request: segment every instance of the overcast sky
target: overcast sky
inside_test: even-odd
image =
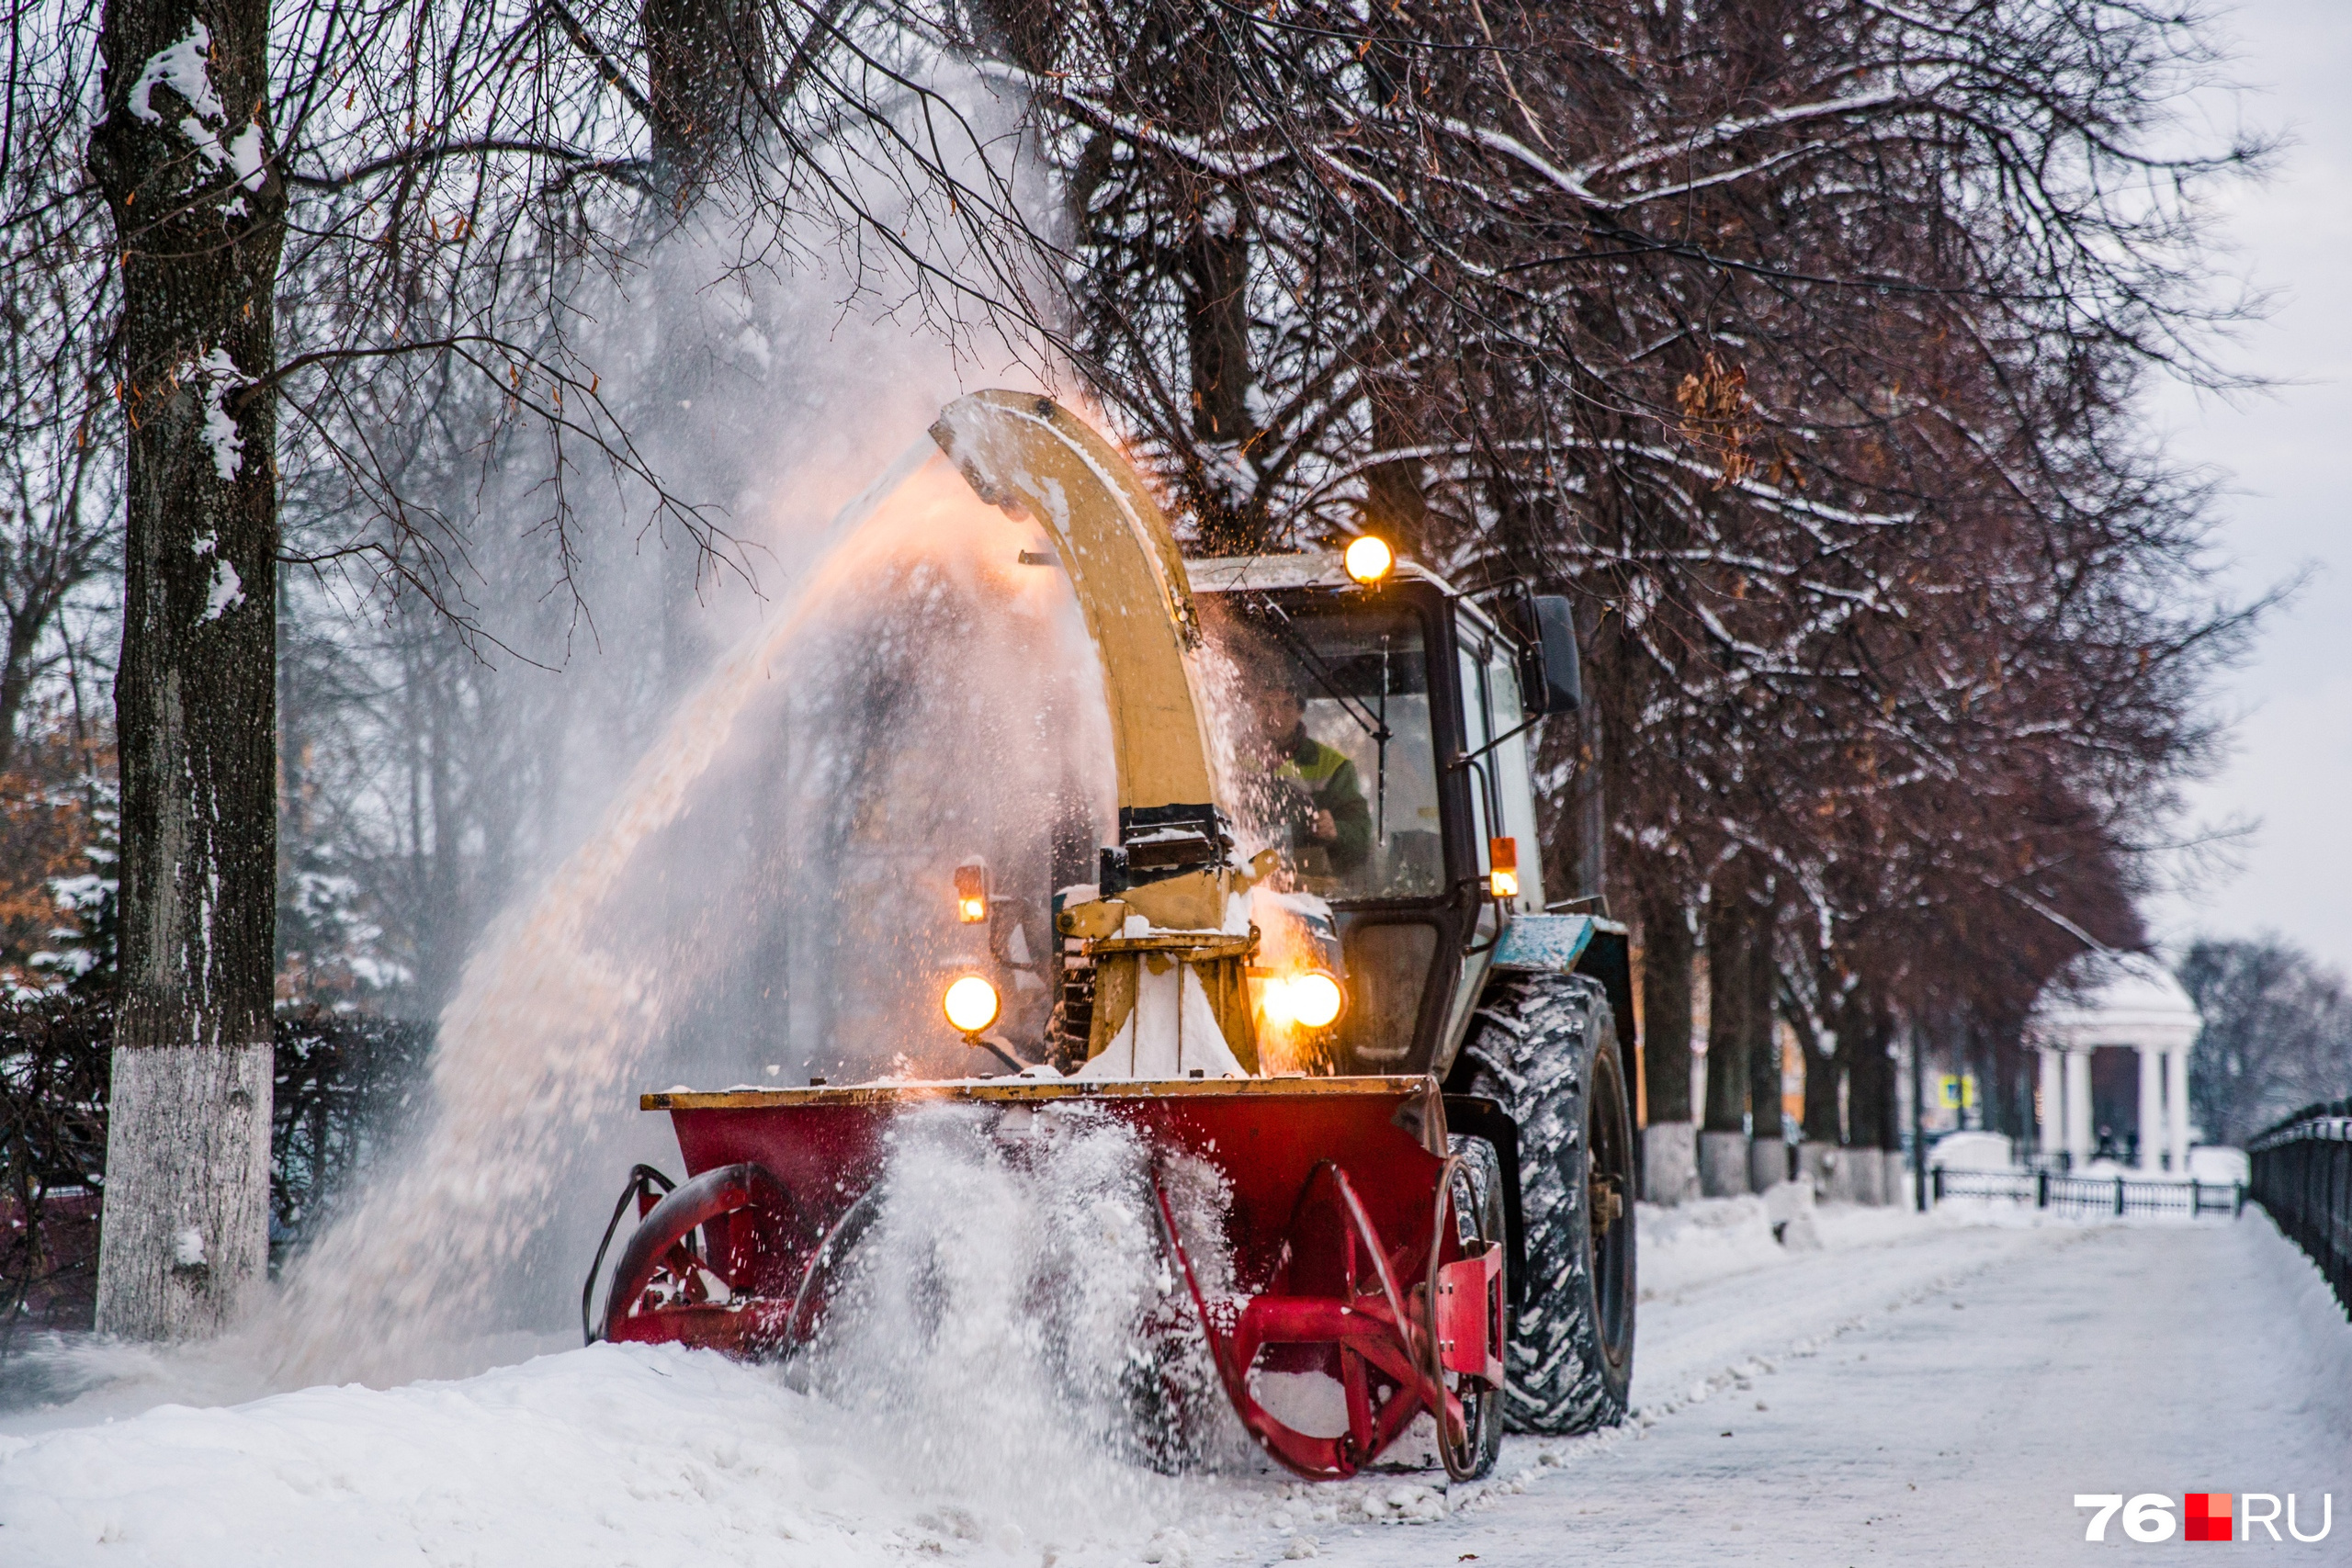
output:
[[[2220,231],[2237,249],[2233,265],[2277,295],[2267,320],[2246,328],[2227,360],[2287,385],[2232,405],[2163,388],[2152,407],[2174,453],[2225,473],[2222,542],[2232,560],[2222,582],[2242,598],[2309,567],[2312,580],[2263,634],[2251,659],[2221,694],[2235,722],[2233,753],[2224,771],[2190,795],[2194,821],[2256,820],[2256,832],[2235,851],[2241,869],[2149,908],[2154,935],[2174,948],[2196,934],[2240,936],[2274,930],[2352,975],[2352,536],[2346,497],[2352,487],[2352,7],[2342,0],[2250,0],[2220,18],[2237,53],[2232,73],[2248,88],[2233,102],[2217,96],[2199,107],[2224,128],[2233,118],[2290,137],[2267,181],[2225,193]]]

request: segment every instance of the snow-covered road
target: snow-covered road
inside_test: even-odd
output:
[[[233,1397],[234,1376],[221,1368],[151,1362],[64,1406],[0,1416],[0,1563],[577,1565],[751,1563],[856,1568],[938,1561],[1025,1564],[1276,1562],[1555,1564],[1568,1562],[2064,1563],[2087,1555],[2075,1493],[2294,1492],[2309,1534],[2321,1493],[2352,1506],[2352,1330],[2310,1266],[2256,1210],[2237,1223],[2083,1226],[1852,1211],[1824,1214],[1825,1251],[1784,1253],[1752,1202],[1665,1214],[1646,1211],[1635,1423],[1584,1440],[1510,1442],[1496,1481],[1451,1491],[1417,1473],[1307,1488],[1262,1472],[1170,1480],[1022,1442],[974,1440],[990,1427],[888,1410],[853,1414],[710,1356],[608,1348],[551,1355],[455,1382],[301,1390],[241,1404],[141,1406]],[[2325,1542],[2239,1547],[2288,1562],[2352,1562],[2352,1520],[2339,1520]],[[2109,1550],[2141,1551],[2110,1528]]]
[[[1939,1270],[1917,1242],[1845,1256],[1827,1268],[1721,1281],[1645,1317],[1645,1405],[1657,1410],[1669,1369],[1715,1365],[1697,1347],[1762,1352],[1746,1371],[1644,1428],[1638,1440],[1590,1444],[1543,1484],[1469,1508],[1410,1540],[1391,1532],[1351,1532],[1329,1555],[1365,1565],[1455,1561],[1474,1551],[1482,1568],[1564,1563],[2065,1563],[2092,1557],[2075,1494],[2299,1493],[2303,1533],[2314,1532],[2321,1493],[2352,1505],[2352,1332],[2312,1268],[2256,1210],[2234,1224],[2039,1229],[2006,1247],[2000,1232],[1947,1234],[1932,1248],[1951,1265]],[[1823,1322],[1838,1309],[1816,1286],[1842,1274],[1872,1308],[1826,1341],[1781,1350],[1723,1308],[1742,1297],[1756,1322]],[[2243,1547],[2282,1562],[2352,1563],[2352,1520],[2340,1520],[2324,1542]],[[2134,1545],[2112,1524],[2105,1550],[2165,1551]]]

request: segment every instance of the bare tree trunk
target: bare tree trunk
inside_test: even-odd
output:
[[[1903,1201],[1899,1156],[1901,1132],[1895,1062],[1889,1051],[1894,1025],[1875,1001],[1858,1001],[1848,1012],[1852,1023],[1841,1034],[1838,1050],[1845,1062],[1849,1085],[1849,1141],[1847,1156],[1856,1169],[1855,1198],[1863,1202],[1892,1203]]]
[[[1747,947],[1752,913],[1740,894],[1718,887],[1710,905],[1706,932],[1709,981],[1709,1009],[1703,1127],[1700,1142],[1702,1187],[1706,1196],[1728,1196],[1747,1191],[1746,1115],[1748,1087],[1746,1053],[1749,1033],[1746,1014],[1750,1001]]]
[[[751,0],[645,0],[639,16],[646,40],[648,121],[656,182],[673,217],[682,217],[693,205],[722,150],[740,143],[747,130],[753,97],[766,72],[766,54],[761,9]]]
[[[1817,1024],[1826,1022],[1832,1033],[1831,1045],[1841,1036],[1838,1012],[1830,1000],[1836,994],[1836,977],[1829,965],[1816,955],[1815,993],[1824,1016],[1816,1017],[1791,987],[1782,991],[1782,1011],[1797,1037],[1804,1066],[1801,1174],[1813,1180],[1821,1196],[1842,1199],[1851,1195],[1839,1156],[1841,1060],[1826,1049]]]
[[[274,394],[257,383],[274,369],[273,291],[284,231],[284,203],[263,124],[269,17],[267,0],[212,0],[200,16],[189,0],[107,0],[102,26],[107,118],[91,141],[90,166],[112,209],[124,291],[120,372],[130,417],[122,653],[116,685],[121,784],[120,990],[96,1312],[100,1330],[141,1339],[214,1333],[236,1315],[266,1277],[275,853],[274,682],[277,528]]]
[[[1262,504],[1245,488],[1247,452],[1257,423],[1249,401],[1251,384],[1250,317],[1247,292],[1250,246],[1242,218],[1232,196],[1217,196],[1184,249],[1185,321],[1190,352],[1195,438],[1225,469],[1204,475],[1197,489],[1209,508],[1203,528],[1204,546],[1218,553],[1247,553],[1266,547],[1268,523]]]
[[[1685,910],[1675,897],[1645,886],[1642,911],[1642,1006],[1645,1045],[1643,1068],[1647,1116],[1644,1135],[1644,1196],[1652,1202],[1678,1203],[1698,1194],[1696,1143],[1691,1104],[1694,940]]]
[[[10,613],[4,653],[0,651],[0,773],[5,773],[14,761],[17,739],[17,724],[32,684],[39,645],[54,608],[23,607]]]
[[[1694,1013],[1692,991],[1695,943],[1684,908],[1669,896],[1645,904],[1642,919],[1643,960],[1642,994],[1645,1040],[1645,1085],[1650,1122],[1690,1122],[1692,1114],[1690,1092]]]
[[[646,115],[654,175],[671,227],[662,237],[675,245],[670,265],[653,269],[654,317],[660,333],[651,376],[651,401],[662,412],[652,423],[708,430],[730,421],[698,322],[702,301],[685,262],[694,253],[685,220],[717,175],[724,152],[752,133],[756,95],[767,73],[767,51],[761,8],[752,0],[645,0],[639,14],[647,46]],[[664,537],[661,567],[662,695],[679,697],[708,664],[714,651],[703,627],[704,554],[691,539]],[[673,468],[696,475],[697,498],[731,505],[741,479],[724,443],[702,443],[689,441]],[[812,31],[821,32],[827,22],[811,20]]]
[[[1757,910],[1747,931],[1745,971],[1747,996],[1744,1016],[1751,1126],[1750,1180],[1758,1191],[1789,1177],[1784,1122],[1782,1058],[1778,1027],[1777,984],[1773,938],[1776,913],[1768,907]]]
[[[1363,520],[1367,529],[1382,534],[1402,556],[1419,560],[1429,560],[1427,479],[1425,463],[1417,457],[1401,457],[1371,465],[1365,475],[1365,499]],[[1427,432],[1416,419],[1411,386],[1407,378],[1368,370],[1365,377],[1372,443],[1376,451],[1400,451],[1427,440]],[[1398,360],[1406,357],[1410,350],[1404,344],[1384,344]]]

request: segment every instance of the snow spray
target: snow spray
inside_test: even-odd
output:
[[[798,1043],[866,1068],[951,1077],[967,1069],[927,989],[954,931],[948,868],[994,834],[1036,833],[1035,804],[1057,788],[1107,795],[1083,759],[1108,757],[1096,666],[1060,576],[1020,564],[1033,532],[983,503],[924,440],[841,514],[815,564],[689,699],[627,779],[599,826],[536,894],[495,922],[443,1015],[427,1109],[407,1150],[298,1264],[264,1334],[283,1378],[391,1380],[458,1370],[480,1359],[463,1347],[501,1327],[555,1325],[594,1243],[582,1237],[618,1169],[597,1134],[628,1118],[662,1145],[667,1129],[633,1108],[651,1069],[772,1081],[805,1067],[773,1033],[744,1041],[791,1000],[786,975],[761,973],[752,932],[774,924],[787,896],[812,899],[832,939],[788,978],[831,994],[824,1040]],[[761,826],[735,808],[770,786],[776,704],[821,714],[825,728],[783,764],[787,790],[822,798],[795,852],[761,859],[745,841]],[[842,691],[879,667],[898,672],[897,692]],[[667,923],[684,941],[649,940]]]
[[[1025,1530],[1070,1529],[1096,1520],[1131,1529],[1135,1515],[1171,1497],[1155,1473],[1249,1461],[1254,1455],[1216,1381],[1188,1291],[1161,1239],[1150,1156],[1128,1126],[1096,1106],[1052,1104],[1034,1107],[929,1107],[911,1110],[894,1123],[875,1224],[858,1239],[839,1290],[797,1375],[888,1441],[925,1490],[989,1503],[995,1515],[1017,1514]],[[1220,1269],[1227,1199],[1218,1174],[1195,1160],[1162,1158],[1157,1177],[1214,1294],[1230,1288]]]

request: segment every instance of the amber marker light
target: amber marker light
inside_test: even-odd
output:
[[[946,989],[942,1001],[943,1010],[950,1024],[966,1036],[976,1036],[996,1021],[1001,1006],[996,987],[978,975],[967,975],[956,979]]]
[[[1395,562],[1394,551],[1387,542],[1375,535],[1365,534],[1358,536],[1348,545],[1343,557],[1345,568],[1350,577],[1360,584],[1370,586],[1385,581],[1392,571]]]
[[[988,918],[987,868],[984,862],[975,860],[955,868],[954,879],[958,919],[961,923],[971,924],[984,922]]]
[[[1496,837],[1489,840],[1490,895],[1498,900],[1516,898],[1520,892],[1515,838],[1510,837]]]
[[[1329,974],[1319,971],[1309,971],[1293,977],[1286,987],[1289,1009],[1296,1022],[1309,1029],[1327,1028],[1337,1020],[1343,1007],[1344,994],[1339,982]]]

